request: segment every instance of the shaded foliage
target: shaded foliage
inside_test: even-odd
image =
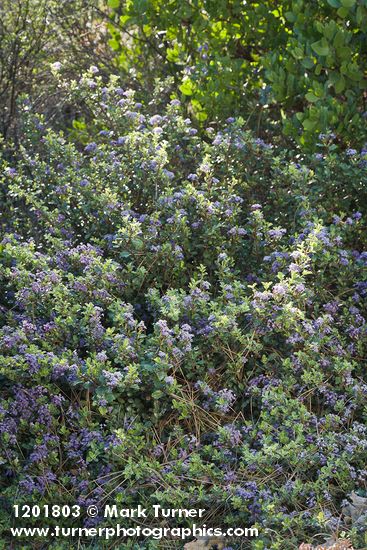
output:
[[[319,0],[312,2],[301,0],[246,2],[238,0],[223,1],[201,0],[196,2],[135,0],[126,1],[110,0],[109,5],[113,11],[110,46],[115,50],[120,69],[126,71],[133,70],[142,82],[149,82],[151,75],[174,75],[177,93],[185,98],[190,109],[200,121],[217,117],[222,119],[237,113],[249,119],[250,127],[265,129],[267,125],[282,124],[284,133],[298,141],[303,147],[310,148],[314,146],[318,133],[333,129],[341,141],[359,140],[363,145],[366,79],[365,73],[366,53],[367,4],[365,0]]]

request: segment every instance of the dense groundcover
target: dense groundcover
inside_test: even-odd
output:
[[[170,507],[205,507],[207,524],[226,526],[257,525],[260,538],[241,542],[241,548],[288,550],[297,547],[304,541],[317,544],[345,533],[357,548],[364,548],[367,497],[366,344],[366,151],[334,152],[332,136],[320,136],[319,153],[303,158],[252,137],[237,119],[198,133],[175,100],[158,112],[135,101],[133,93],[120,88],[114,79],[105,86],[90,74],[79,85],[98,136],[81,147],[65,139],[24,108],[19,152],[12,159],[4,152],[1,181],[0,405],[1,539],[7,541],[13,503],[122,503],[126,506],[160,504]],[[78,541],[74,548],[159,548],[157,541],[109,542]],[[75,543],[27,540],[23,548],[70,548]],[[356,513],[351,502],[358,496],[361,504]]]

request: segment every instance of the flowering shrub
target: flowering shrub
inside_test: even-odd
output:
[[[83,146],[69,142],[26,111],[21,151],[15,161],[2,160],[3,217],[0,253],[1,297],[0,362],[1,390],[0,418],[2,495],[6,505],[1,524],[8,528],[12,502],[119,503],[206,508],[206,523],[237,526],[255,523],[261,537],[247,545],[255,550],[293,548],[317,534],[315,545],[344,530],[355,546],[364,542],[363,523],[351,523],[341,511],[352,491],[364,497],[367,487],[366,373],[362,363],[366,350],[366,244],[363,213],[364,152],[341,156],[330,147],[329,138],[322,138],[323,153],[295,164],[286,153],[255,139],[241,129],[241,121],[231,121],[220,131],[208,128],[206,139],[199,137],[174,100],[160,115],[136,103],[132,92],[121,90],[114,78],[107,86],[89,73],[74,92],[88,104],[93,139],[85,135]]]

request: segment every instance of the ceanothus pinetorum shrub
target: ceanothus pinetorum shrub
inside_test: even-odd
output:
[[[26,111],[21,149],[13,162],[2,159],[2,237],[0,251],[1,295],[1,342],[0,463],[4,529],[9,525],[11,504],[25,502],[107,503],[202,507],[213,513],[208,523],[237,526],[256,524],[261,538],[248,542],[249,549],[289,549],[321,532],[318,542],[344,529],[358,545],[364,542],[363,525],[350,523],[340,510],[352,491],[365,497],[367,473],[366,380],[366,263],[364,217],[354,206],[363,206],[364,152],[338,156],[333,150],[298,164],[241,129],[241,122],[229,120],[227,128],[210,130],[200,138],[188,119],[183,119],[176,101],[158,115],[134,101],[133,93],[121,90],[113,79],[106,88],[91,74],[80,83],[77,91],[89,105],[95,139],[74,146]],[[343,181],[342,173],[354,181]]]

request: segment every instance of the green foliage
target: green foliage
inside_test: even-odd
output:
[[[265,63],[267,79],[271,82],[274,99],[285,105],[285,111],[289,116],[284,122],[284,129],[287,135],[297,136],[301,128],[299,140],[302,145],[311,145],[315,140],[315,136],[326,129],[333,129],[339,138],[348,142],[352,137],[364,140],[363,98],[366,87],[365,67],[366,59],[363,46],[367,17],[367,3],[351,1],[305,2],[301,1],[292,2],[290,10],[283,14],[291,29],[285,49],[278,52],[270,52]]]
[[[232,0],[225,2],[202,0],[192,3],[175,0],[168,2],[160,0],[130,0],[124,3],[113,2],[108,5],[114,9],[110,25],[111,39],[110,44],[116,53],[116,60],[120,68],[126,71],[133,69],[138,80],[148,86],[151,75],[174,75],[177,94],[186,99],[188,108],[200,122],[217,117],[221,119],[238,114],[249,118],[253,127],[260,125],[261,116],[269,121],[282,121],[285,134],[297,140],[303,147],[313,148],[318,133],[332,129],[342,141],[348,142],[352,138],[364,141],[363,97],[366,86],[365,66],[366,54],[367,3],[363,0],[319,0],[312,2],[297,0],[277,2],[263,1],[257,3]]]

